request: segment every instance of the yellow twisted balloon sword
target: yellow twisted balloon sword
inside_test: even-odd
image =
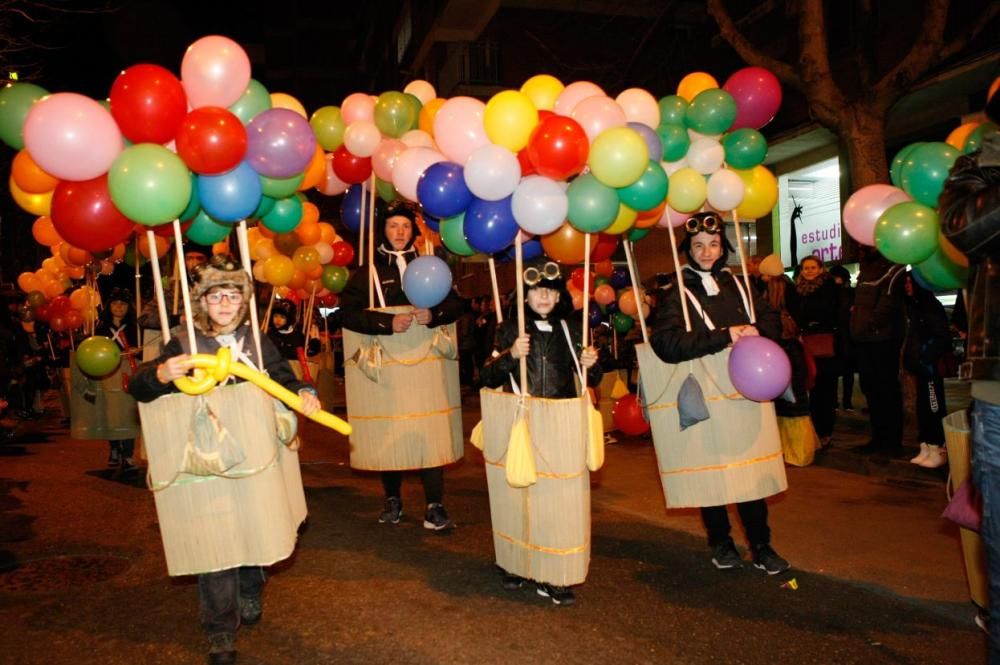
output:
[[[216,355],[204,354],[191,354],[188,364],[197,370],[194,377],[181,377],[173,382],[184,393],[190,395],[200,395],[212,390],[217,384],[226,380],[230,374],[250,382],[284,403],[292,409],[301,413],[302,403],[301,397],[285,388],[262,373],[242,363],[232,361],[229,347],[220,347]],[[345,435],[350,435],[353,429],[349,423],[323,410],[318,410],[305,416]]]

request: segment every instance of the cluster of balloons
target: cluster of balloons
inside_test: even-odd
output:
[[[41,290],[28,291],[21,320],[34,320],[46,322],[53,331],[62,332],[80,329],[87,323],[92,323],[96,313],[96,307],[100,300],[100,293],[88,286],[82,286],[73,290],[68,296],[60,294],[50,298]]]
[[[606,321],[617,333],[624,335],[634,327],[636,320],[640,315],[644,318],[649,317],[650,307],[644,300],[637,304],[628,271],[622,267],[614,267],[608,257],[594,263],[594,269],[587,282],[590,291],[586,296],[583,292],[585,277],[584,268],[574,269],[566,281],[566,288],[572,300],[573,307],[578,310],[582,308],[584,296],[591,299],[589,310],[589,326],[594,329]]]

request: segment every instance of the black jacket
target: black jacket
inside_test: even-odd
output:
[[[885,342],[901,342],[905,332],[905,317],[903,299],[903,278],[905,274],[905,266],[892,264],[880,257],[862,262],[850,322],[851,336],[854,341],[860,343]]]
[[[267,336],[278,350],[283,357],[290,360],[298,360],[298,349],[303,348],[309,357],[315,355],[320,351],[320,341],[314,338],[310,340],[307,348],[305,336],[298,328],[291,326],[282,331],[273,327],[268,330]]]
[[[821,273],[816,279],[822,281],[815,289],[807,293],[799,293],[797,287],[788,291],[789,297],[786,298],[786,305],[799,328],[802,334],[823,333],[831,333],[836,331],[838,324],[840,290],[829,273]]]
[[[370,282],[368,272],[368,265],[363,265],[353,274],[339,297],[339,306],[340,325],[347,330],[365,334],[391,335],[393,314],[369,310],[369,294]],[[385,300],[385,306],[405,306],[410,304],[402,288],[402,281],[393,255],[376,255],[375,266]],[[432,317],[428,327],[435,327],[456,321],[462,312],[462,302],[453,289],[443,302],[431,310]],[[379,307],[377,292],[374,299],[375,306]]]
[[[736,277],[727,270],[721,270],[714,275],[721,291],[714,296],[708,296],[697,273],[686,267],[682,272],[686,288],[694,295],[715,326],[716,330],[710,330],[689,301],[688,306],[692,328],[691,332],[686,332],[681,304],[676,291],[671,289],[658,308],[650,339],[651,346],[660,359],[667,363],[676,363],[720,352],[732,344],[728,327],[750,324],[750,317],[745,307],[736,284]],[[770,306],[765,299],[754,291],[747,297],[752,297],[757,319],[755,326],[761,335],[777,341],[781,338],[781,321],[779,312]]]
[[[526,331],[531,337],[530,351],[527,360],[528,393],[532,396],[550,398],[572,398],[577,396],[575,363],[559,318],[545,319],[552,331],[540,330],[536,323],[543,321],[532,309],[526,308]],[[517,319],[507,319],[500,325],[496,338],[496,349],[498,354],[487,360],[480,373],[482,385],[493,388],[510,387],[510,375],[519,383],[519,361],[511,355],[510,349],[518,335]],[[573,351],[578,359],[582,348],[581,324],[568,319],[567,323],[573,343]],[[587,380],[590,387],[599,385],[602,374],[600,367],[596,364],[588,370]]]
[[[942,356],[951,349],[951,333],[946,311],[941,303],[929,292],[914,285],[914,296],[906,298],[906,308],[908,323],[906,335],[903,346],[902,365],[908,371],[921,378],[932,378],[938,374],[937,365]]]

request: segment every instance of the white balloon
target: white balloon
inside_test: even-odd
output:
[[[710,206],[721,211],[727,211],[735,209],[742,203],[745,193],[745,184],[738,174],[728,169],[720,169],[710,176],[707,185],[707,200]]]
[[[432,137],[428,132],[417,129],[407,131],[401,136],[400,140],[409,147],[423,147],[437,149]]]
[[[512,213],[522,231],[537,235],[544,235],[555,231],[565,222],[568,212],[568,197],[561,183],[546,177],[537,175],[524,178],[514,192],[512,199]]]
[[[331,245],[328,243],[320,241],[313,245],[314,249],[316,249],[320,259],[320,263],[324,265],[328,264],[332,260],[334,252]]]
[[[717,140],[721,138],[722,134],[714,134],[710,135],[706,134],[702,134],[692,129],[687,130],[690,142],[694,142],[700,139],[705,138],[709,138]]]
[[[722,166],[725,156],[724,148],[717,140],[709,138],[701,138],[691,143],[686,157],[690,166],[703,175],[715,173]]]
[[[343,139],[344,145],[351,154],[363,158],[371,156],[383,138],[373,121],[367,120],[352,122],[345,130]]]
[[[436,151],[425,147],[408,148],[397,158],[393,171],[393,184],[398,192],[407,199],[414,202],[418,200],[416,189],[420,177],[429,166],[438,162],[445,161],[445,157]]]
[[[679,160],[671,162],[661,161],[661,165],[668,176],[679,170],[690,166],[686,157]]]
[[[425,105],[436,97],[436,92],[434,86],[425,80],[414,80],[406,85],[403,92],[413,95],[419,99],[422,105]]]
[[[470,155],[464,167],[464,176],[465,182],[471,192],[480,199],[494,201],[502,199],[512,194],[520,181],[521,175],[520,165],[514,153],[499,145],[490,144],[478,148]]]

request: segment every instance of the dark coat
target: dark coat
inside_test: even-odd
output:
[[[908,323],[907,331],[903,346],[902,363],[904,369],[921,378],[931,379],[939,374],[937,367],[942,356],[950,350],[952,344],[950,327],[945,309],[933,294],[914,285],[914,296],[906,298],[906,308]]]
[[[551,331],[539,330],[535,322],[542,320],[531,308],[526,308],[526,331],[531,337],[530,351],[527,360],[528,393],[532,396],[550,398],[572,398],[577,396],[575,363],[559,318],[547,318]],[[519,360],[511,356],[510,349],[518,335],[517,319],[507,319],[499,326],[496,338],[496,349],[498,354],[487,360],[480,373],[482,385],[493,388],[510,387],[509,378],[512,374],[515,382],[519,382]],[[578,358],[582,348],[582,334],[579,322],[567,321],[573,345],[572,351]],[[588,372],[587,379],[590,386],[598,386],[603,372],[596,363]]]
[[[855,294],[855,299],[850,322],[852,340],[859,343],[880,342],[901,342],[905,331],[905,319],[903,299],[903,278],[905,274],[905,266],[895,265],[880,257],[862,263]]]
[[[651,346],[661,360],[667,363],[676,363],[720,352],[732,344],[728,327],[750,324],[750,317],[744,306],[733,274],[726,270],[718,271],[715,276],[721,291],[714,296],[708,296],[697,273],[686,268],[683,272],[685,286],[696,298],[715,326],[716,330],[710,330],[694,308],[688,302],[692,328],[691,332],[686,332],[680,299],[672,289],[659,307],[650,338]],[[752,297],[757,318],[756,327],[761,335],[777,341],[781,338],[781,321],[779,312],[771,307],[764,298],[755,292],[747,296]]]
[[[293,326],[282,330],[278,330],[272,327],[267,331],[267,336],[284,358],[292,360],[298,360],[298,349],[305,349],[306,345],[305,336],[299,329]],[[319,340],[314,338],[309,340],[307,355],[312,356],[319,352],[320,348]]]
[[[822,281],[817,287],[807,293],[799,293],[796,283],[796,289],[787,291],[786,305],[802,334],[825,333],[831,333],[836,331],[838,327],[838,315],[840,311],[840,290],[829,273],[821,273],[816,279]]]

